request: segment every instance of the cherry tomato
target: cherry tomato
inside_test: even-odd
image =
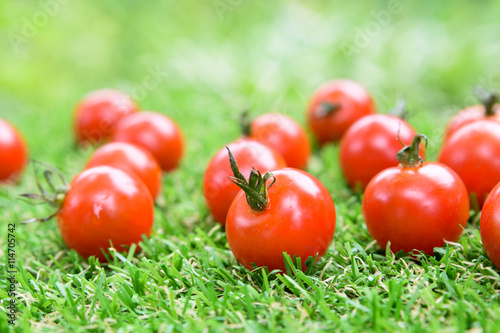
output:
[[[162,180],[162,172],[158,163],[152,154],[148,151],[140,147],[125,143],[116,142],[107,144],[96,150],[87,163],[85,169],[88,169],[99,166],[111,166],[128,172],[132,172],[140,178],[148,188],[153,198],[156,198],[161,188]]]
[[[396,156],[397,152],[402,148],[401,141],[408,146],[417,132],[406,122],[400,118],[391,115],[375,114],[363,117],[351,126],[341,139],[339,159],[342,172],[347,183],[355,190],[359,189],[363,190],[374,176],[381,171],[387,168],[399,165]],[[420,152],[423,157],[424,151],[422,147]]]
[[[476,197],[478,206],[474,209],[481,209],[488,194],[500,180],[500,123],[486,120],[478,120],[463,127],[456,131],[444,144],[438,158],[438,161],[448,166],[452,169],[461,177],[467,188],[472,198]],[[476,200],[472,200],[473,206]]]
[[[102,261],[106,260],[100,249],[106,251],[110,246],[110,240],[117,251],[125,251],[127,246],[142,240],[142,235],[149,236],[152,230],[154,210],[153,200],[146,186],[135,174],[126,172],[122,170],[106,166],[101,166],[86,170],[74,178],[71,183],[61,209],[57,215],[58,224],[63,238],[68,247],[75,250],[84,257],[96,256]]]
[[[259,177],[255,172],[250,176],[250,180],[246,185],[251,187],[251,191],[247,188],[236,196],[229,210],[226,223],[226,234],[230,249],[238,261],[248,269],[253,269],[252,263],[259,267],[266,267],[270,270],[279,269],[284,272],[286,268],[283,259],[283,253],[301,258],[303,271],[307,268],[305,263],[308,258],[318,255],[318,259],[324,254],[330,245],[333,238],[336,224],[336,214],[334,202],[328,191],[318,179],[303,171],[291,168],[286,168],[272,171],[272,175],[261,176],[257,186],[252,186],[252,177]],[[235,173],[238,184],[245,184],[246,180]]]
[[[500,105],[496,103],[497,99],[497,95],[491,94],[483,99],[483,104],[471,106],[464,109],[455,115],[450,121],[447,127],[445,135],[445,140],[446,140],[459,129],[466,125],[479,120],[491,120],[500,122]]]
[[[184,149],[184,141],[182,133],[177,124],[167,116],[160,113],[152,112],[141,112],[129,116],[121,120],[117,125],[112,135],[112,141],[117,142],[127,142],[144,148],[150,151],[159,163],[163,171],[171,171],[177,168],[183,155]]]
[[[404,148],[398,155],[398,159],[401,165],[389,168],[376,175],[369,183],[365,191],[362,204],[362,211],[368,231],[384,250],[390,240],[390,249],[394,252],[402,250],[408,252],[419,250],[427,254],[433,255],[433,248],[443,246],[446,240],[454,242],[458,239],[467,222],[469,215],[469,202],[466,188],[462,181],[456,173],[445,165],[434,162],[422,162],[418,155],[419,142],[423,137],[418,133],[411,145]]]
[[[115,125],[118,121],[126,116],[139,111],[133,100],[126,94],[120,91],[111,89],[104,89],[90,92],[75,106],[74,127],[78,144],[93,144],[101,142],[108,138],[112,132]]]
[[[340,79],[327,82],[316,91],[310,101],[307,113],[308,117],[309,125],[318,142],[322,144],[339,141],[343,135],[352,124],[362,117],[376,112],[375,105],[367,89],[360,84],[350,80]]]
[[[250,138],[254,139],[278,151],[284,157],[287,166],[302,169],[306,167],[311,153],[310,142],[303,128],[293,119],[285,115],[277,113],[266,113],[254,119],[251,124],[250,134]]]
[[[217,152],[212,158],[207,167],[204,175],[203,188],[205,200],[211,214],[215,220],[224,226],[226,221],[226,216],[231,204],[239,190],[238,186],[232,183],[228,177],[232,176],[231,167],[227,155],[227,151],[225,147]],[[286,164],[283,158],[279,153],[267,146],[257,141],[249,139],[240,139],[227,145],[239,162],[241,171],[244,175],[249,176],[252,168],[267,171],[273,169],[285,167]]]
[[[488,256],[495,266],[500,267],[500,182],[491,192],[486,200],[481,214],[480,227],[480,233],[484,248]]]
[[[24,140],[20,133],[8,122],[0,118],[0,182],[6,182],[11,183],[17,180],[27,164],[27,148]]]

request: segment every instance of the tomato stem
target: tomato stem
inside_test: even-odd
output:
[[[251,133],[251,119],[249,115],[249,109],[247,108],[241,112],[239,122],[241,131],[243,136],[249,137]]]
[[[276,179],[270,172],[266,172],[263,176],[257,169],[252,169],[248,182],[239,170],[237,163],[229,148],[227,146],[230,164],[234,177],[229,177],[231,181],[241,188],[245,193],[247,202],[252,210],[257,212],[266,211],[268,204],[268,189],[275,183]],[[265,185],[272,176],[273,180],[269,186]]]
[[[402,98],[398,98],[394,107],[389,112],[389,114],[399,118],[404,119],[403,120],[408,118],[409,112],[406,106],[406,101]]]
[[[322,102],[317,108],[315,111],[315,116],[318,118],[323,118],[328,116],[336,111],[337,111],[342,108],[341,107],[340,103],[338,103]]]
[[[30,161],[32,164],[36,182],[39,192],[40,193],[29,193],[21,194],[20,197],[33,204],[47,204],[56,209],[56,212],[45,218],[32,218],[21,222],[21,224],[25,224],[39,222],[45,222],[55,217],[61,208],[69,188],[69,186],[61,172],[53,166],[43,162],[31,159]],[[39,168],[41,165],[44,169],[42,173],[44,177],[40,177],[40,172]],[[54,176],[55,174],[57,181],[61,184],[57,185],[55,181]],[[48,190],[42,185],[44,182],[48,189]]]
[[[398,132],[398,138],[401,143],[404,147],[398,152],[396,157],[398,162],[404,167],[414,167],[419,166],[423,164],[423,160],[420,155],[419,150],[420,144],[422,140],[425,142],[425,146],[427,146],[428,139],[425,135],[418,133],[415,135],[410,145],[405,147],[401,141]]]
[[[490,92],[485,89],[481,87],[477,87],[475,92],[477,97],[481,102],[485,108],[485,115],[487,116],[491,116],[495,115],[495,111],[494,109],[495,105],[498,101],[498,93],[494,92]]]

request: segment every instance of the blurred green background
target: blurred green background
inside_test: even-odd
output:
[[[305,109],[312,92],[325,81],[336,78],[351,78],[364,84],[372,92],[380,112],[387,112],[399,97],[406,98],[411,113],[409,123],[430,137],[427,157],[434,160],[441,144],[443,128],[448,118],[464,106],[474,104],[473,86],[481,85],[489,89],[500,89],[500,1],[368,1],[266,1],[232,0],[189,1],[0,0],[0,117],[9,120],[22,131],[29,144],[32,157],[60,167],[68,178],[80,171],[92,150],[78,150],[73,145],[72,118],[74,104],[90,91],[106,87],[120,89],[131,94],[144,109],[162,112],[177,120],[185,134],[188,150],[180,170],[164,176],[164,189],[158,203],[151,249],[144,255],[155,264],[166,261],[170,266],[171,255],[180,247],[202,284],[210,280],[222,283],[212,269],[225,269],[237,278],[231,288],[234,298],[246,299],[246,287],[251,283],[245,270],[237,265],[226,244],[224,233],[208,215],[201,192],[202,175],[209,158],[224,145],[240,136],[237,120],[242,109],[249,107],[253,115],[271,111],[285,112],[305,125]],[[449,267],[438,261],[426,276],[434,285],[416,275],[406,280],[407,269],[420,269],[409,257],[396,264],[377,253],[362,221],[358,199],[344,186],[338,165],[335,145],[316,152],[307,170],[319,178],[331,192],[339,212],[334,243],[320,264],[329,262],[324,279],[339,278],[317,302],[329,302],[320,314],[307,319],[278,279],[271,282],[271,296],[264,293],[246,308],[236,302],[226,318],[214,318],[210,305],[184,314],[178,322],[200,331],[229,323],[239,323],[238,315],[246,316],[255,307],[264,319],[274,312],[257,304],[280,302],[290,311],[277,325],[307,331],[327,327],[343,327],[345,331],[367,330],[376,326],[372,317],[394,297],[405,304],[406,314],[388,312],[377,322],[383,330],[452,331],[498,322],[498,288],[488,281],[498,281],[498,274],[486,261],[475,222],[470,224],[461,240],[463,253],[450,246],[452,265],[461,269],[445,285],[437,284]],[[72,277],[86,275],[87,264],[66,248],[53,221],[42,225],[17,226],[17,260],[30,273],[29,282],[40,285],[41,294],[32,290],[31,284],[19,285],[19,293],[28,300],[35,296],[38,303],[27,302],[21,307],[18,332],[32,325],[54,332],[57,327],[73,332],[89,318],[76,319],[76,311],[58,290],[58,283],[71,284]],[[133,331],[165,325],[170,302],[146,309],[152,320],[147,325],[137,313],[124,311],[115,284],[127,284],[131,277],[125,274],[126,283],[119,278],[128,266],[124,262],[117,267],[106,267],[105,295],[116,304],[115,325],[109,326],[107,310],[98,310],[101,319],[91,318],[94,331],[119,329],[132,322]],[[0,221],[17,221],[49,215],[51,208],[28,205],[16,199],[18,193],[36,190],[31,172],[26,172],[20,185],[0,192]],[[349,261],[354,255],[345,243],[375,252],[375,262],[391,282],[402,281],[399,297],[386,293],[385,285],[377,281],[365,267],[360,271]],[[162,295],[164,286],[152,281],[142,259],[133,259],[154,294]],[[178,302],[200,303],[196,286],[189,290],[174,289]],[[448,286],[455,281],[464,296],[460,300]],[[78,298],[79,289],[72,287],[66,298]],[[351,301],[351,289],[367,290]],[[82,306],[89,307],[93,301],[89,295]],[[6,237],[6,229],[1,229],[0,245]],[[325,327],[317,318],[330,318]],[[373,312],[357,310],[374,307]],[[220,289],[214,297],[223,298]],[[151,299],[142,297],[141,304]]]
[[[71,121],[73,105],[88,91],[105,87],[114,87],[131,93],[144,109],[164,112],[180,122],[188,139],[189,155],[209,150],[204,160],[218,147],[237,137],[239,132],[235,120],[239,111],[249,105],[255,114],[273,110],[288,113],[304,124],[304,111],[309,97],[317,86],[329,79],[345,77],[360,81],[373,93],[380,111],[386,112],[399,96],[404,96],[415,113],[411,120],[417,128],[442,123],[462,106],[475,103],[471,88],[477,84],[500,88],[500,19],[500,3],[493,1],[420,2],[416,1],[255,1],[237,0],[144,2],[131,0],[112,1],[44,0],[39,2],[19,1],[1,1],[0,6],[0,116],[13,122],[27,136],[33,157],[48,160],[65,167],[59,156],[71,148]],[[441,132],[429,133],[439,143]],[[432,117],[418,116],[422,112],[436,115]]]

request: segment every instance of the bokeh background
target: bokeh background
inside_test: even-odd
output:
[[[209,158],[224,145],[240,136],[238,118],[242,109],[249,108],[252,115],[273,111],[286,113],[305,125],[305,109],[312,92],[325,81],[336,78],[349,78],[362,83],[373,93],[379,112],[388,112],[399,97],[405,98],[411,114],[408,120],[419,131],[429,135],[428,159],[435,159],[442,140],[443,127],[448,119],[462,107],[477,103],[472,90],[477,84],[490,89],[500,89],[500,1],[486,0],[425,1],[405,0],[378,1],[362,0],[263,1],[233,0],[180,1],[2,0],[0,8],[0,115],[18,127],[27,139],[32,157],[56,165],[70,178],[82,169],[93,149],[75,149],[72,130],[72,116],[75,103],[90,91],[106,87],[120,89],[131,94],[143,109],[165,113],[177,121],[184,131],[188,149],[180,170],[164,176],[164,192],[158,203],[152,243],[157,244],[146,256],[156,262],[162,261],[179,247],[184,247],[195,270],[204,276],[207,243],[216,258],[222,258],[222,265],[245,280],[247,272],[239,270],[226,245],[224,234],[209,217],[201,192],[201,178]],[[54,298],[53,304],[67,304],[57,290],[56,282],[71,283],[69,276],[82,274],[87,266],[65,246],[53,221],[42,225],[17,226],[18,256],[28,271]],[[338,166],[336,145],[315,152],[308,169],[327,186],[339,207],[339,217],[334,244],[359,243],[364,248],[372,242],[361,220],[358,199],[344,186]],[[489,306],[474,300],[465,317],[453,294],[442,287],[433,298],[420,297],[410,313],[391,329],[405,330],[412,327],[438,330],[468,320],[464,328],[490,319]],[[18,221],[36,216],[47,216],[51,209],[30,206],[17,200],[17,194],[36,189],[30,172],[26,172],[19,187],[0,190],[0,221]],[[70,332],[81,324],[69,307],[58,307],[49,302],[47,306],[20,309],[23,328],[34,324],[53,332],[62,322]],[[352,309],[339,303],[332,307],[347,321],[344,328],[354,323],[362,331],[373,321],[369,314],[360,319],[354,306],[372,304],[371,293],[356,300]],[[351,269],[345,247],[333,245],[324,260],[333,258],[342,264],[328,268],[327,276]],[[191,327],[219,327],[208,307],[186,315]],[[145,322],[125,312],[118,314],[114,329],[134,318],[134,329],[140,329]],[[462,243],[474,242],[474,251],[482,251],[477,230],[473,225]],[[164,312],[152,309],[151,318],[159,317],[155,325],[163,325]],[[302,313],[292,312],[288,325],[305,320]],[[408,292],[399,298],[413,305],[413,292]],[[123,271],[108,269],[108,283]],[[294,299],[282,298],[289,308],[295,307]],[[21,286],[20,293],[29,296],[28,286]],[[494,304],[496,296],[488,296],[487,304]],[[6,237],[6,231],[1,229],[0,245]],[[59,275],[59,267],[67,269],[68,275]],[[115,297],[116,290],[110,287],[108,297]],[[105,320],[95,327],[109,327]],[[341,279],[338,293],[344,292]]]
[[[498,17],[500,5],[497,1],[422,2],[418,1],[260,1],[232,0],[143,2],[133,0],[113,1],[43,0],[39,1],[1,1],[0,6],[0,116],[13,122],[27,136],[33,157],[61,164],[60,155],[71,148],[71,123],[73,106],[86,92],[103,87],[114,87],[131,93],[144,109],[164,112],[178,121],[185,131],[189,147],[188,158],[214,146],[220,146],[237,136],[239,130],[235,121],[240,110],[248,106],[256,114],[273,110],[290,114],[302,123],[308,99],[317,86],[329,79],[343,77],[360,81],[373,93],[380,111],[385,112],[391,108],[398,96],[404,97],[414,114],[410,121],[425,128],[428,121],[442,123],[462,106],[475,103],[472,88],[476,85],[500,88],[500,21]],[[432,113],[432,117],[418,117],[421,112]]]

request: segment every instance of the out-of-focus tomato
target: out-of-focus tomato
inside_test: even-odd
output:
[[[278,151],[284,157],[287,166],[295,168],[304,169],[307,165],[311,150],[309,139],[303,128],[293,119],[283,114],[275,113],[268,113],[257,117],[252,121],[250,131],[250,138],[254,139]]]
[[[478,120],[462,127],[446,140],[438,157],[438,161],[448,166],[456,172],[461,178],[465,184],[472,199],[474,196],[477,200],[478,207],[475,207],[476,200],[472,200],[473,208],[480,210],[483,205],[487,195],[496,185],[500,180],[500,122],[484,120]]]
[[[374,114],[363,117],[352,125],[344,135],[340,143],[340,150],[339,157],[341,169],[345,179],[351,188],[363,190],[374,176],[381,171],[390,167],[397,166],[398,162],[396,158],[397,153],[402,147],[401,143],[409,145],[416,133],[414,129],[404,120],[396,116],[379,114]],[[419,153],[424,157],[424,148],[422,146]]]
[[[317,140],[321,145],[330,142],[337,142],[352,124],[362,117],[376,112],[375,104],[371,96],[365,87],[358,83],[347,79],[340,79],[327,82],[320,87],[314,94],[308,106],[307,114],[310,127]]]
[[[123,119],[117,124],[115,129],[112,134],[112,142],[127,142],[144,148],[152,153],[160,165],[163,171],[172,171],[177,168],[184,153],[184,139],[181,131],[178,125],[170,118],[160,113],[143,111],[129,116]]]
[[[143,148],[126,143],[118,142],[107,144],[96,150],[87,163],[85,169],[88,169],[99,166],[111,166],[128,172],[132,172],[140,178],[148,188],[153,198],[156,198],[161,188],[162,178],[162,172],[158,163],[152,154]]]
[[[17,181],[25,167],[27,163],[27,158],[28,154],[26,145],[24,140],[20,133],[9,123],[7,121],[0,118],[0,182],[9,182],[9,183]]]
[[[102,89],[90,93],[83,98],[75,107],[74,122],[74,128],[77,142],[80,144],[94,144],[99,143],[107,139],[112,132],[117,122],[126,116],[138,111],[137,105],[134,102],[128,95],[120,91],[111,89]]]

